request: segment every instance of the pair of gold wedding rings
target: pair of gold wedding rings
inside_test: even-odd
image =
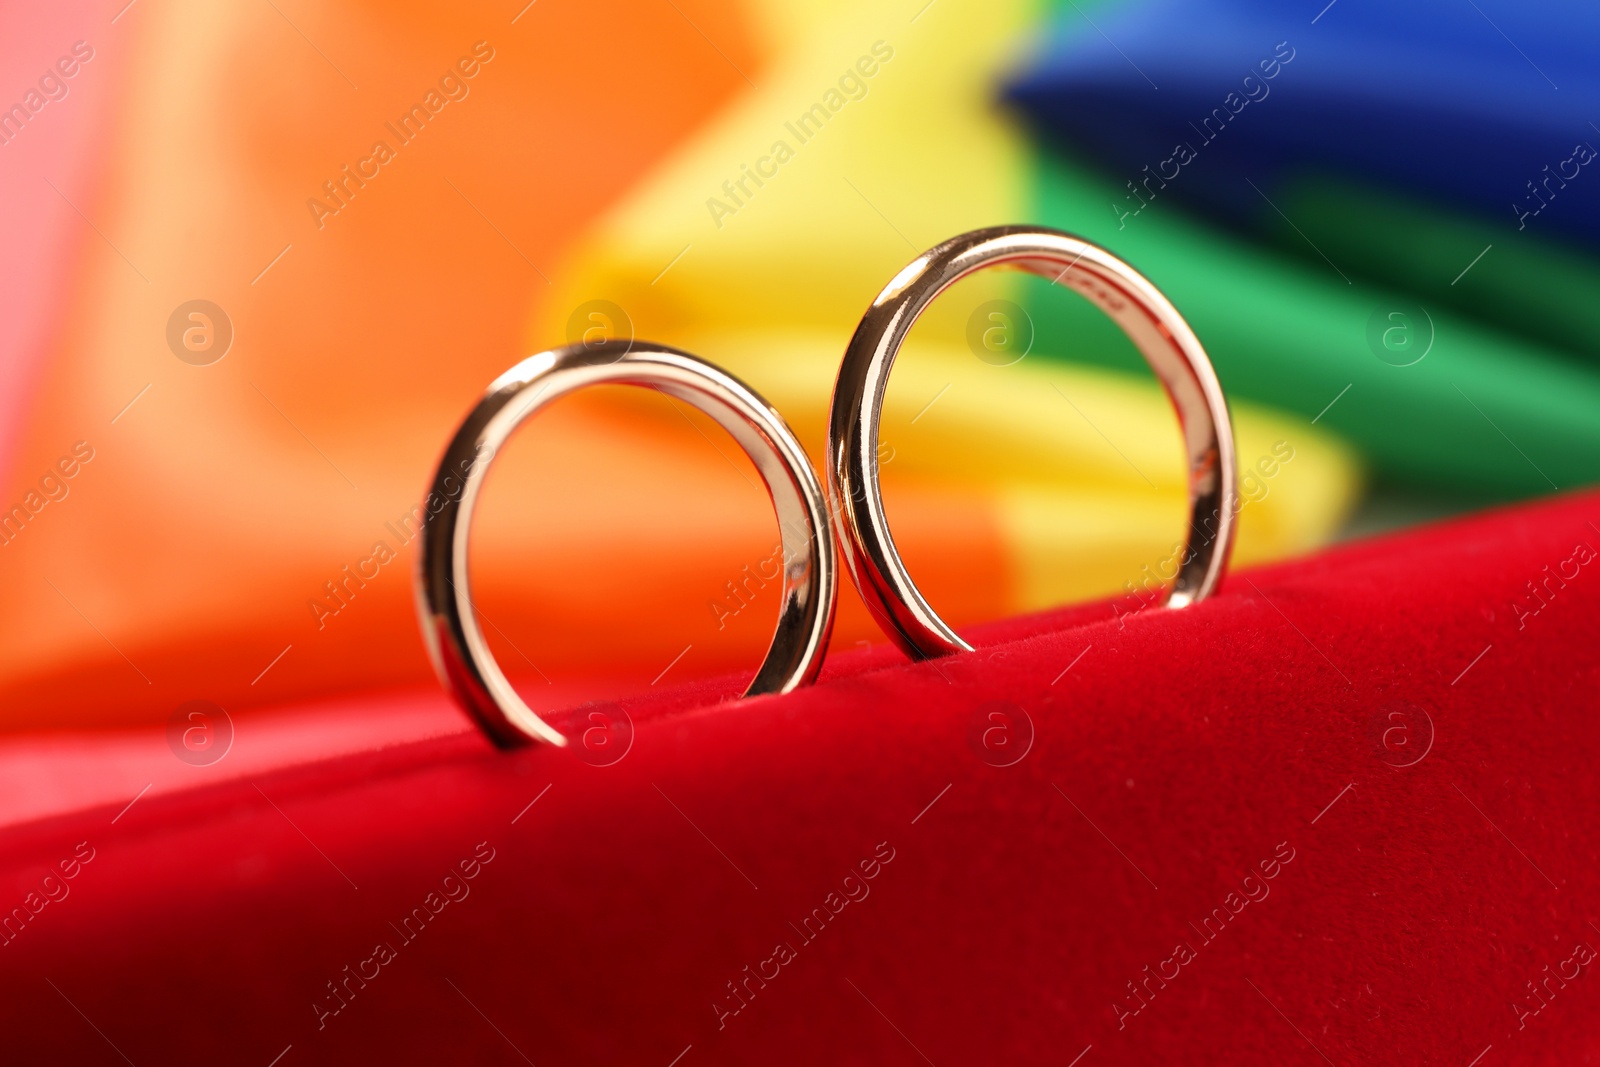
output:
[[[649,387],[695,406],[728,430],[755,464],[771,496],[780,525],[783,566],[779,622],[771,645],[746,695],[786,692],[815,681],[827,649],[837,596],[838,556],[828,529],[830,515],[856,588],[888,636],[913,658],[929,658],[972,649],[927,603],[897,552],[885,515],[877,466],[880,416],[892,363],[915,322],[936,297],[962,277],[988,266],[1010,264],[1084,294],[1130,337],[1162,383],[1178,414],[1188,467],[1190,531],[1166,605],[1179,608],[1207,597],[1221,581],[1231,551],[1237,507],[1235,450],[1226,399],[1210,362],[1194,333],[1170,302],[1143,276],[1107,250],[1064,232],[1014,225],[980,230],[952,238],[918,257],[892,279],[868,308],[846,350],[833,395],[827,443],[826,496],[800,443],[777,411],[750,387],[718,367],[685,352],[634,340],[572,345],[533,354],[496,380],[464,420],[440,460],[424,516],[417,588],[424,639],[442,682],[496,743],[509,748],[536,740],[564,746],[566,739],[521,700],[488,648],[469,594],[468,549],[472,515],[491,460],[515,429],[542,406],[588,385],[621,384]]]

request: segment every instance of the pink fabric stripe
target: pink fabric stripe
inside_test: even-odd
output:
[[[42,4],[0,5],[0,117],[18,104],[29,114],[15,133],[16,118],[0,128],[0,205],[0,415],[0,471],[6,470],[26,423],[28,404],[42,367],[60,336],[71,301],[80,250],[100,239],[78,210],[94,219],[97,179],[106,165],[112,104],[121,63],[113,61],[128,52],[137,29],[137,5],[111,22],[118,8],[82,0],[56,0]],[[82,40],[95,52],[70,78],[62,77],[55,64]]]

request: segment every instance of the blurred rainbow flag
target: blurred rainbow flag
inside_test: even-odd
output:
[[[1017,221],[1057,226],[1097,240],[1147,273],[1193,322],[1233,399],[1246,494],[1236,558],[1241,565],[1305,552],[1358,527],[1594,480],[1596,365],[1570,350],[1590,311],[1563,297],[1541,321],[1473,286],[1592,272],[1588,248],[1550,225],[1519,245],[1464,199],[1444,201],[1387,173],[1288,163],[1257,183],[1266,208],[1230,213],[1202,192],[1249,162],[1206,151],[1134,218],[1113,211],[1173,116],[1224,99],[1244,74],[1186,54],[1157,4],[1046,8],[1029,2],[606,3],[395,11],[373,0],[237,9],[181,0],[114,11],[84,2],[0,14],[0,53],[24,117],[0,124],[0,179],[12,211],[0,332],[0,458],[4,458],[0,708],[11,731],[159,722],[191,698],[236,708],[431,683],[412,614],[409,515],[454,424],[492,378],[529,352],[608,332],[653,339],[723,363],[768,396],[819,459],[828,400],[842,348],[871,297],[918,252],[962,230]],[[1076,297],[1019,275],[994,272],[962,282],[930,312],[897,365],[883,425],[885,493],[897,536],[926,594],[956,625],[1119,592],[1168,555],[1183,533],[1180,442],[1169,405],[1126,341]],[[775,597],[729,600],[728,583],[776,541],[769,507],[731,441],[665,397],[602,392],[564,402],[525,429],[495,466],[474,551],[476,593],[497,653],[537,709],[753,669],[769,636]],[[1289,111],[1300,83],[1338,106],[1343,53],[1318,51],[1333,19],[1239,3],[1206,5],[1219,44],[1254,63],[1293,40],[1259,112]],[[1388,313],[1417,306],[1431,325],[1425,359],[1396,341]],[[882,638],[850,592],[834,638],[843,647]],[[1495,245],[1455,288],[1434,277],[1482,238]],[[1172,79],[1160,94],[1103,55],[1111,37],[1149,78]],[[1248,109],[1226,133],[1239,146],[1270,134]],[[1369,471],[1381,495],[1362,506]]]

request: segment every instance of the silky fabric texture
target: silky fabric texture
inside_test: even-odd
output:
[[[1343,267],[1390,287],[1396,309],[1405,305],[1398,295],[1407,293],[1549,345],[1554,352],[1592,363],[1600,353],[1600,310],[1589,297],[1600,285],[1600,258],[1563,240],[1559,224],[1542,233],[1514,229],[1497,216],[1472,214],[1439,206],[1415,191],[1395,192],[1360,180],[1310,173],[1285,180],[1274,197],[1285,216],[1267,209],[1258,219],[1257,230],[1279,248],[1314,257],[1317,247]],[[1283,217],[1295,218],[1300,234]]]
[[[1011,72],[1004,95],[1049,146],[1039,159],[1033,218],[1108,245],[1133,262],[1181,308],[1205,343],[1230,394],[1304,414],[1357,445],[1384,486],[1478,502],[1528,497],[1600,482],[1600,379],[1586,335],[1583,289],[1565,270],[1576,259],[1592,274],[1592,247],[1582,246],[1600,200],[1572,161],[1548,211],[1519,223],[1512,201],[1540,202],[1526,186],[1600,138],[1578,115],[1592,76],[1584,48],[1600,24],[1591,11],[1551,4],[1338,6],[1304,15],[1254,0],[1215,0],[1183,7],[1160,1],[1109,6],[1098,15],[1063,3],[1041,52]],[[1024,303],[1037,326],[1040,353],[1119,364],[1095,322],[1035,284]],[[1495,20],[1551,73],[1559,92],[1495,29]]]
[[[740,9],[691,1],[647,7],[616,3],[498,9],[377,3],[223,5],[182,0],[114,9],[82,2],[0,12],[0,34],[34,78],[81,38],[95,54],[0,152],[21,220],[5,237],[29,283],[8,288],[25,313],[8,319],[0,391],[4,532],[0,539],[0,730],[162,721],[181,702],[204,697],[234,708],[313,698],[342,688],[423,683],[432,678],[417,632],[406,562],[387,563],[333,623],[307,607],[385,544],[396,555],[409,549],[388,527],[416,508],[442,444],[487,383],[524,355],[521,332],[566,241],[726,101],[765,62]],[[168,335],[174,311],[198,298],[220,307],[232,325],[232,345],[206,366],[184,361]],[[514,523],[499,545],[487,537],[475,558],[494,576],[523,563],[528,525]],[[718,520],[716,458],[687,464],[685,496],[711,495],[708,526]],[[578,418],[572,447],[604,446],[608,422]],[[595,42],[604,41],[612,70],[595,78]],[[637,450],[619,448],[618,467],[636,461]],[[673,472],[670,444],[655,457]],[[695,25],[716,27],[714,44]]]
[[[1459,4],[1444,0],[1294,12],[1268,0],[1144,1],[1106,7],[1095,31],[1077,5],[1058,4],[1046,46],[1008,91],[1057,130],[1112,160],[1138,182],[1185,142],[1208,161],[1172,179],[1173,193],[1250,220],[1298,167],[1358,176],[1491,218],[1506,231],[1556,232],[1593,250],[1600,246],[1600,197],[1580,175],[1598,155],[1591,105],[1600,87],[1592,57],[1600,39],[1600,15],[1593,7],[1548,0]]]
[[[1379,482],[1413,493],[1451,494],[1464,501],[1538,496],[1600,481],[1600,423],[1592,415],[1600,399],[1600,372],[1571,354],[1442,307],[1389,320],[1389,312],[1410,308],[1416,299],[1380,284],[1340,276],[1336,266],[1263,248],[1160,199],[1123,225],[1104,205],[1116,194],[1112,179],[1068,153],[1042,155],[1038,173],[1039,218],[1117,250],[1174,301],[1203,340],[1229,395],[1303,414],[1356,446]],[[1093,316],[1048,289],[1045,279],[1029,279],[1023,302],[1036,326],[1041,354],[1071,341],[1073,358],[1121,366],[1129,360],[1103,341],[1105,331]],[[1398,352],[1385,346],[1383,330],[1399,326],[1406,345]]]
[[[775,0],[740,8],[531,7],[489,19],[477,10],[400,10],[356,0],[315,9],[133,5],[113,26],[125,77],[83,209],[81,254],[0,507],[39,508],[0,544],[0,644],[0,730],[117,729],[164,721],[184,702],[205,698],[236,712],[431,679],[417,634],[410,575],[419,504],[440,447],[490,380],[529,352],[585,337],[597,299],[619,301],[636,334],[720,361],[767,393],[817,457],[838,358],[861,311],[915,250],[847,184],[869,192],[919,243],[1026,214],[1029,148],[990,98],[1037,11],[1025,1],[915,15],[893,4],[808,6]],[[754,667],[770,640],[775,599],[747,574],[773,573],[774,518],[749,464],[708,420],[658,397],[609,397],[595,390],[544,411],[497,460],[475,524],[472,589],[496,653],[541,711],[668,682]],[[943,346],[908,350],[891,390],[886,483],[895,529],[926,593],[958,625],[1113,592],[1171,549],[1183,525],[1182,448],[1169,404],[1154,388],[1101,373],[991,366],[966,338],[974,304],[953,292],[928,317]],[[1283,414],[1238,404],[1240,454],[1277,472],[1246,487],[1239,558],[1278,559],[1327,542],[1360,494],[1360,462],[1336,436]],[[704,209],[730,158],[757,163],[778,136],[803,153],[720,230]],[[220,360],[195,367],[169,349],[169,316],[193,297],[217,303],[236,335]],[[878,640],[878,630],[847,587],[835,635],[842,645]],[[853,97],[803,146],[783,123],[847,91]],[[47,503],[38,481],[80,441],[93,458]],[[402,115],[430,92],[441,109],[402,144]],[[605,41],[614,71],[600,79],[574,40]],[[98,34],[89,9],[63,9]],[[377,138],[396,158],[372,164]]]
[[[1568,1064],[1595,1053],[1595,958],[1597,689],[1592,620],[1600,602],[1600,495],[1590,492],[1476,516],[1232,576],[1219,596],[1180,612],[1122,603],[1009,621],[972,634],[975,653],[911,665],[882,650],[851,658],[820,685],[785,696],[711,705],[684,689],[631,705],[632,748],[605,767],[547,747],[502,754],[473,734],[264,774],[252,780],[48,820],[7,835],[4,905],[36,909],[7,933],[0,982],[11,1052],[20,1060],[168,1062],[335,1062],[1054,1063],[1451,1063]]]
[[[967,229],[1029,219],[1034,152],[1014,120],[992,98],[1042,11],[1030,0],[908,11],[881,1],[816,12],[786,38],[770,69],[595,221],[572,247],[526,336],[531,347],[568,330],[573,307],[596,333],[632,333],[692,350],[741,376],[778,408],[816,460],[824,456],[828,408],[844,346],[872,300],[918,252]],[[964,281],[934,302],[897,358],[880,427],[879,459],[889,520],[920,589],[955,626],[1117,593],[1150,561],[1170,553],[1183,528],[1188,481],[1170,405],[1137,355],[1133,374],[1107,373],[1047,358],[1021,305],[1022,275],[998,268]],[[1282,558],[1317,548],[1335,536],[1360,498],[1363,464],[1342,439],[1282,410],[1240,402],[1232,407],[1242,468],[1263,462],[1273,478],[1247,472],[1236,552],[1246,563]],[[707,625],[736,603],[720,584],[697,633],[660,608],[648,623],[681,638],[660,651],[653,670],[691,643],[696,659],[736,645]],[[849,587],[841,598],[835,640],[842,646],[878,639],[878,628]],[[1133,347],[1099,311],[1063,287],[1049,296],[1101,320],[1090,334],[1105,350],[1124,355]],[[577,633],[616,629],[609,649],[616,660],[637,659],[635,634],[583,614],[590,606],[569,605]],[[757,663],[767,632],[744,631],[734,663]],[[554,633],[540,641],[570,660],[583,654]],[[522,594],[530,602],[546,594],[530,581]],[[1273,446],[1294,462],[1277,464]]]

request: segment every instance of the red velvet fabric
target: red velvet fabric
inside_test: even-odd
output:
[[[1597,755],[1600,496],[1590,492],[1472,518],[1234,576],[1220,595],[1190,610],[1115,616],[1104,606],[1000,624],[977,634],[978,652],[937,663],[899,664],[884,650],[843,657],[822,685],[784,697],[715,704],[682,692],[632,706],[632,749],[606,767],[546,747],[502,754],[468,733],[60,817],[8,832],[0,872],[1,909],[52,896],[0,946],[0,1002],[8,1063],[298,1063],[961,1064],[1570,1064],[1600,1053]]]

